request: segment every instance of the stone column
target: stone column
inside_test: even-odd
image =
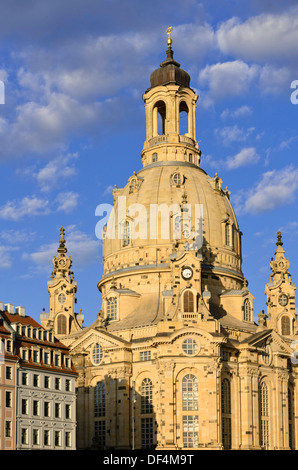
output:
[[[174,374],[175,364],[173,360],[169,362],[160,362],[157,367],[159,378],[159,385],[158,396],[159,394],[158,405],[156,411],[156,420],[158,424],[157,435],[157,449],[176,449],[176,438],[175,434],[176,424],[176,414],[174,398],[174,390],[175,386],[174,381]]]

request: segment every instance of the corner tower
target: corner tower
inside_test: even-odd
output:
[[[277,248],[275,252],[275,258],[271,259],[270,265],[272,273],[271,273],[269,281],[266,285],[265,290],[265,294],[267,297],[267,313],[266,326],[273,329],[283,336],[294,336],[297,332],[297,325],[295,311],[295,294],[296,286],[292,281],[289,271],[290,262],[285,256],[285,251],[283,248],[282,235],[280,231],[277,234]]]
[[[77,284],[74,280],[74,276],[71,270],[72,262],[71,256],[67,255],[67,251],[65,237],[65,230],[61,226],[60,235],[59,246],[57,250],[58,255],[53,257],[54,270],[51,274],[51,279],[48,283],[48,290],[50,297],[50,312],[43,311],[40,317],[41,323],[44,328],[52,330],[57,338],[59,338],[81,330],[84,318],[83,313],[75,314],[75,295],[77,291]]]

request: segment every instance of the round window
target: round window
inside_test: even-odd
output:
[[[175,173],[172,178],[173,182],[176,186],[178,186],[182,184],[183,180],[181,173]]]
[[[63,304],[64,302],[65,304],[66,298],[66,297],[64,293],[60,293],[62,294],[59,294],[58,299],[59,303]]]
[[[282,293],[279,297],[279,304],[282,306],[286,306],[288,303],[288,299],[287,295],[283,294]]]
[[[187,355],[194,355],[199,351],[199,347],[198,342],[191,338],[187,338],[189,339],[184,340],[182,344],[182,348],[183,352]]]
[[[102,346],[98,343],[96,343],[91,352],[91,360],[94,365],[98,365],[102,362],[103,356],[103,350]]]

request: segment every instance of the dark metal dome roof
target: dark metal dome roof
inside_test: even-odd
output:
[[[169,84],[170,83],[179,85],[187,87],[190,87],[190,76],[187,72],[180,68],[180,64],[174,60],[173,55],[173,51],[170,47],[167,50],[167,57],[165,61],[160,64],[160,68],[153,71],[150,77],[151,88],[161,85]]]

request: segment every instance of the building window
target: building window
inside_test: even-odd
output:
[[[188,374],[183,378],[182,383],[182,410],[185,411],[197,411],[198,409],[198,382],[197,378],[193,375],[192,374]]]
[[[291,334],[291,330],[290,319],[288,316],[284,315],[281,319],[281,334],[284,335],[289,335]]]
[[[147,417],[145,418],[141,418],[141,444],[143,449],[147,449],[152,448],[153,444],[153,437],[154,433],[153,424],[153,418],[151,417]]]
[[[44,388],[48,389],[50,385],[50,378],[49,376],[45,376],[44,379]]]
[[[183,311],[186,313],[190,313],[194,312],[194,296],[192,292],[188,290],[184,293],[183,298]]]
[[[140,352],[140,361],[150,361],[151,359],[151,351],[144,351]]]
[[[183,416],[182,426],[183,432],[183,447],[186,448],[197,448],[199,443],[199,417],[196,415],[185,415],[187,416]]]
[[[131,222],[130,222],[126,220],[123,225],[122,230],[123,228],[123,247],[130,245],[131,241]]]
[[[102,346],[98,343],[96,343],[91,352],[91,359],[94,365],[98,365],[102,362],[103,356],[103,350]]]
[[[21,431],[21,443],[24,445],[28,444],[28,429],[26,428],[22,428]]]
[[[190,153],[188,158],[190,163],[193,163],[193,155]]]
[[[94,424],[94,434],[96,447],[99,449],[103,449],[105,448],[106,440],[106,424],[104,420],[99,420],[101,421],[95,421]]]
[[[172,181],[174,185],[179,187],[183,182],[183,177],[181,173],[174,173],[172,177]]]
[[[12,428],[11,421],[6,421],[5,424],[5,437],[7,438],[12,437]]]
[[[188,355],[193,355],[197,353],[199,348],[198,347],[198,343],[194,340],[192,338],[188,338],[182,342],[182,349],[185,354]]]
[[[278,300],[280,305],[284,307],[288,304],[288,296],[284,294],[282,294],[280,295]]]
[[[221,399],[222,421],[222,440],[223,446],[225,450],[231,449],[231,396],[230,381],[226,378],[222,380],[221,389]]]
[[[61,358],[60,354],[55,354],[54,359],[54,364],[56,367],[60,367],[61,365]]]
[[[71,405],[69,404],[65,404],[65,417],[66,419],[70,419],[71,417]]]
[[[37,429],[33,429],[32,440],[33,445],[38,445],[39,443],[39,430]]]
[[[5,394],[5,404],[6,408],[11,408],[12,406],[12,392],[8,391],[6,391]]]
[[[57,377],[55,377],[55,390],[60,390],[61,386],[61,379]]]
[[[270,346],[265,344],[265,345],[262,352],[262,361],[264,365],[269,365],[271,357],[271,353]]]
[[[288,389],[288,413],[289,433],[289,447],[291,450],[295,450],[294,439],[294,394],[291,385]]]
[[[159,161],[158,160],[158,154],[157,153],[153,153],[152,156],[152,163]]]
[[[6,352],[11,353],[12,351],[12,344],[10,340],[7,340],[6,345]]]
[[[35,387],[39,387],[39,375],[35,374],[33,376],[33,386]]]
[[[153,407],[152,400],[153,388],[151,379],[147,378],[146,378],[142,381],[141,386],[140,392],[141,398],[141,414],[149,414],[153,413]]]
[[[34,416],[38,416],[39,414],[39,401],[33,400],[33,414]]]
[[[37,350],[33,350],[33,362],[38,363],[39,361],[39,351]]]
[[[244,321],[251,321],[251,311],[252,311],[251,307],[251,303],[249,299],[245,299],[243,309],[244,307]]]
[[[231,228],[230,224],[226,224],[225,227],[225,245],[227,246],[231,246]]]
[[[44,417],[49,417],[50,415],[50,403],[48,402],[44,402]]]
[[[55,446],[60,447],[61,445],[61,431],[55,431],[54,438]]]
[[[65,382],[65,391],[69,392],[71,388],[71,383],[70,379],[66,379]]]
[[[50,353],[48,352],[44,352],[44,361],[43,359],[44,365],[49,365],[50,363]]]
[[[12,368],[10,366],[6,366],[6,378],[7,380],[11,380],[12,378]]]
[[[23,372],[21,377],[22,385],[24,386],[28,385],[28,374]]]
[[[44,444],[45,446],[49,446],[50,444],[50,435],[49,430],[44,430]]]
[[[60,335],[67,334],[67,323],[65,315],[61,314],[60,314],[57,319],[57,333]],[[65,294],[61,294],[59,295],[63,295]]]
[[[23,415],[27,415],[28,413],[28,400],[26,399],[22,399],[21,403],[21,407],[22,413]]]
[[[71,433],[68,431],[66,431],[65,434],[65,446],[67,447],[71,447]]]
[[[97,417],[104,417],[105,415],[105,395],[106,397],[105,390],[105,384],[102,382],[97,382],[94,392],[94,416]]]
[[[269,399],[268,388],[266,383],[262,382],[260,387],[259,398],[259,402],[260,424],[260,445],[265,449],[269,449]]]
[[[107,300],[107,320],[110,321],[117,320],[117,309],[118,311],[117,304],[118,304],[117,299],[116,297],[112,297]]]
[[[55,418],[60,418],[61,416],[61,404],[59,403],[55,403]]]

